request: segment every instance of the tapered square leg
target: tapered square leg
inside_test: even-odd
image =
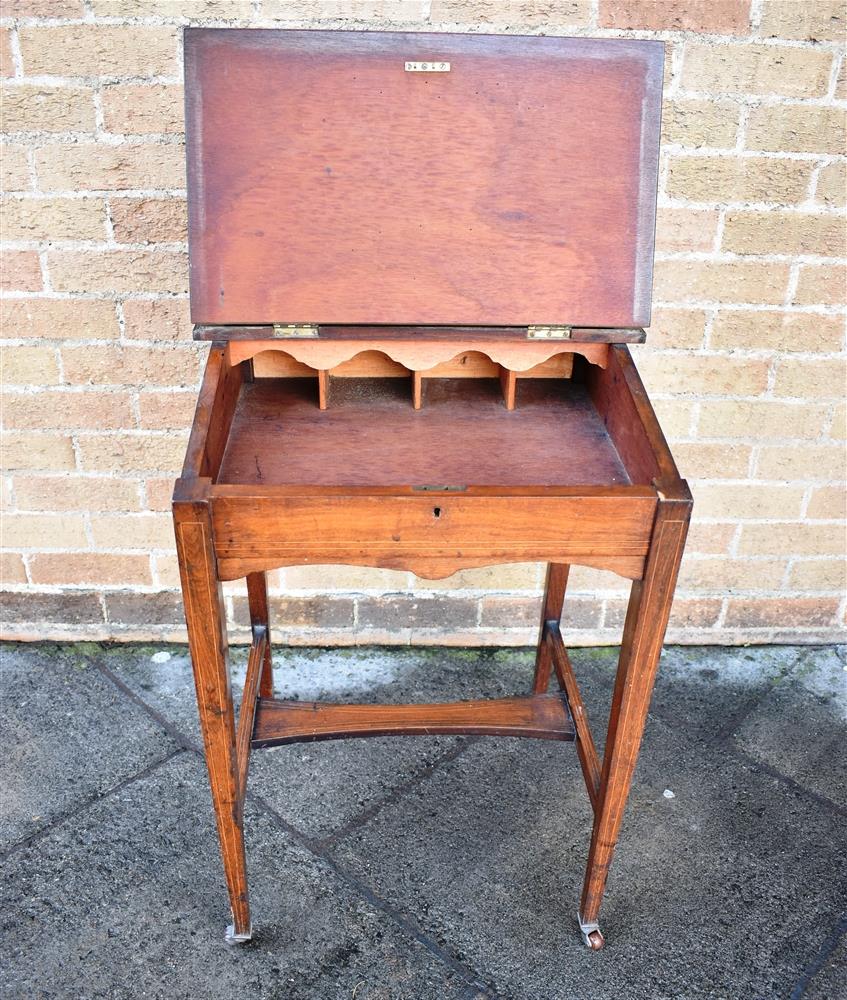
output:
[[[262,626],[266,629],[267,639],[263,661],[259,692],[260,697],[267,698],[273,697],[272,651],[271,652],[269,613],[266,576],[264,572],[248,574],[246,579],[251,625],[254,629],[258,626]]]
[[[603,942],[597,924],[600,907],[640,747],[688,527],[691,503],[686,489],[686,498],[659,501],[643,579],[633,584],[624,630],[601,775],[600,787],[579,914],[579,923],[587,943],[593,948],[601,947]]]
[[[560,621],[562,613],[570,565],[562,563],[548,563],[542,606],[542,611],[533,685],[533,693],[544,693],[548,688],[551,675],[552,661],[548,646],[543,640],[546,621],[551,620]]]
[[[227,940],[233,942],[250,940],[251,928],[243,834],[241,800],[236,762],[234,709],[231,692],[227,642],[221,587],[217,578],[208,507],[203,502],[177,501],[174,505],[175,530],[185,612],[201,727],[224,868],[234,922],[227,930]]]

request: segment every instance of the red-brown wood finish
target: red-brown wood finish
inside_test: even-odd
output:
[[[572,741],[576,734],[562,695],[539,694],[529,697],[477,700],[438,704],[377,705],[369,704],[333,704],[268,699],[259,701],[252,746],[259,747],[357,737],[412,735],[447,735],[452,734],[504,736]]]
[[[615,39],[190,29],[185,33],[192,312],[198,339],[213,339],[174,505],[177,549],[205,751],[233,916],[230,941],[248,940],[251,932],[242,821],[251,748],[302,741],[383,734],[466,733],[574,740],[595,817],[579,918],[588,945],[602,947],[597,918],[637,758],[692,504],[624,342],[641,341],[649,309],[662,57],[660,43]],[[447,705],[334,705],[274,700],[266,572],[282,566],[323,563],[403,568],[433,580],[467,567],[531,560],[549,564],[531,696]],[[601,764],[560,627],[569,569],[574,563],[608,569],[634,581]],[[221,581],[246,577],[252,640],[238,726],[230,687]],[[449,61],[450,72],[405,72],[406,60]],[[547,342],[529,338],[528,325],[572,325]],[[297,338],[272,324],[317,324]],[[545,693],[554,672],[560,693]]]
[[[535,36],[190,29],[184,32],[192,319],[197,323],[242,325],[276,323],[524,326],[560,323],[590,327],[645,326],[649,317],[663,55],[662,42]],[[449,61],[450,72],[406,72],[409,61]]]

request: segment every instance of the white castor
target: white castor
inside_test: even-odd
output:
[[[602,949],[604,945],[604,938],[596,922],[590,923],[584,923],[581,916],[578,912],[577,918],[584,942],[592,951],[598,951]]]

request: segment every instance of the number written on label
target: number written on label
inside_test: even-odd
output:
[[[408,72],[449,72],[451,68],[451,63],[440,61],[433,62],[405,61],[405,70]]]

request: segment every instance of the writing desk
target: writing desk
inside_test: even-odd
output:
[[[208,768],[233,918],[227,940],[246,941],[252,936],[242,822],[251,749],[305,741],[381,735],[450,734],[506,735],[574,742],[595,816],[578,922],[589,947],[600,948],[599,910],[641,739],[692,507],[628,350],[648,321],[663,51],[660,43],[535,37],[187,29],[185,50],[192,312],[196,338],[212,342],[182,474],[176,485],[173,510],[187,625]],[[274,699],[266,572],[280,566],[347,563],[409,570],[424,579],[443,578],[463,568],[532,560],[548,563],[532,692],[522,697],[448,704],[336,705]],[[570,564],[605,568],[633,581],[603,759],[599,759],[559,625]],[[238,722],[231,694],[221,581],[246,578],[253,637]]]

